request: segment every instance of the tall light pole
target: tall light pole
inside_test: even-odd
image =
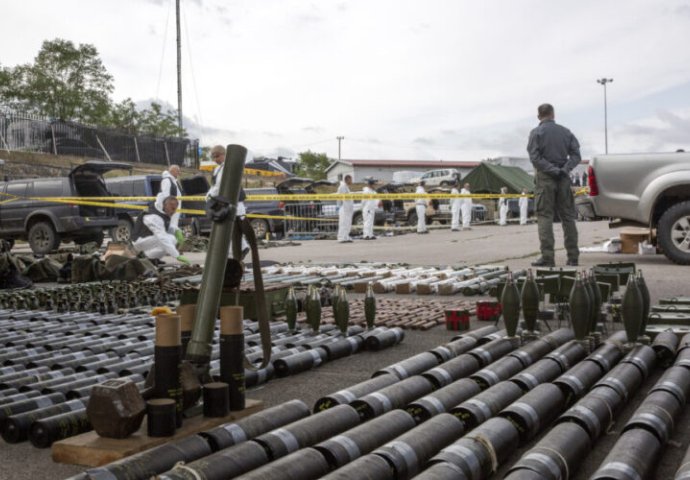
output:
[[[596,80],[599,84],[603,85],[604,89],[604,103],[605,125],[605,153],[608,154],[608,145],[607,122],[607,91],[606,87],[607,83],[613,82],[613,78],[602,78]]]
[[[346,137],[342,136],[337,136],[338,144],[338,161],[342,160],[341,159],[341,141]]]

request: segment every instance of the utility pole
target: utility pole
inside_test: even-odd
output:
[[[178,107],[178,126],[181,132],[183,127],[182,114],[182,94],[181,71],[181,33],[180,10],[180,0],[176,0],[176,19],[177,41],[177,85]]]
[[[342,136],[337,136],[338,144],[338,161],[342,160],[341,159],[341,141],[346,137]]]
[[[604,105],[605,127],[605,153],[608,154],[608,145],[607,122],[607,89],[606,87],[607,83],[613,82],[613,78],[602,78],[596,80],[599,84],[603,85],[604,89]]]

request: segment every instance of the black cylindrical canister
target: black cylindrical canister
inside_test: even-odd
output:
[[[454,351],[449,349],[442,345],[430,349],[428,353],[431,353],[437,357],[438,363],[442,363],[449,360],[458,355]],[[468,350],[471,348],[469,347],[466,349]]]
[[[353,336],[320,346],[326,352],[328,361],[332,361],[337,359],[346,357],[359,351],[364,342],[362,338],[358,336]]]
[[[541,339],[548,342],[552,344],[553,348],[556,348],[574,339],[574,333],[572,329],[568,328],[560,328],[541,337]]]
[[[558,363],[551,359],[544,358],[544,359],[538,361],[531,366],[510,378],[511,381],[517,384],[526,392],[545,382],[549,382],[556,378],[561,373],[561,369]]]
[[[623,356],[623,352],[622,348],[619,344],[610,342],[605,342],[585,359],[587,361],[591,361],[599,365],[603,373],[607,372],[617,364]]]
[[[423,469],[429,459],[440,450],[461,437],[464,431],[461,422],[451,415],[446,413],[442,413],[382,446],[372,452],[386,459],[395,471],[396,478],[410,478]]]
[[[544,428],[550,425],[560,414],[565,406],[565,396],[559,388],[551,383],[544,383],[536,387],[500,412],[499,416],[506,418],[514,424],[520,436],[521,445],[534,437]]]
[[[678,400],[680,404],[684,405],[690,396],[690,375],[685,367],[674,366],[667,369],[652,388],[650,392],[661,391],[666,391],[673,394]]]
[[[286,357],[273,361],[273,363],[277,377],[284,377],[295,374],[315,368],[322,364],[327,358],[326,352],[322,347],[318,347]]]
[[[545,355],[553,351],[556,347],[551,343],[550,343],[543,338],[534,340],[508,354],[508,356],[512,356],[518,358],[522,363],[524,367],[528,367]]]
[[[363,422],[381,414],[394,409],[403,407],[412,401],[429,393],[433,390],[433,384],[423,376],[413,376],[377,391],[371,393],[349,403],[357,410]]]
[[[294,422],[290,424],[254,438],[254,440],[265,448],[272,460],[280,458],[301,448],[313,445],[333,436],[341,433],[359,424],[359,416],[353,408],[347,405],[340,405],[335,407]]]
[[[555,380],[552,382],[562,390],[565,395],[567,405],[571,405],[585,394],[603,375],[603,371],[599,364],[594,362],[582,361],[573,367]]]
[[[0,406],[37,397],[41,395],[41,393],[34,390],[26,392],[19,392],[15,389],[8,389],[3,391],[7,395],[0,398]]]
[[[474,356],[467,354],[460,354],[460,355],[436,367],[426,371],[422,375],[433,383],[436,389],[448,385],[453,382],[478,371],[481,365],[479,360]]]
[[[655,466],[662,449],[662,445],[653,433],[641,428],[637,428],[626,431],[622,434],[600,466],[590,478],[592,480],[628,480],[648,478]]]
[[[679,337],[671,330],[667,330],[657,334],[652,343],[652,347],[657,356],[660,365],[665,368],[671,366],[676,356],[676,352],[679,344]]]
[[[373,454],[367,454],[349,463],[343,467],[323,477],[321,480],[394,480],[394,470],[384,458]]]
[[[282,458],[244,474],[242,478],[246,480],[302,480],[319,479],[330,471],[329,464],[320,452],[312,448],[304,448]]]
[[[85,408],[78,410],[64,413],[41,419],[34,421],[30,428],[28,436],[30,441],[35,448],[48,448],[55,442],[62,439],[80,434],[91,430],[91,425],[88,419]]]
[[[154,398],[146,402],[147,422],[147,434],[151,437],[168,437],[174,435],[176,427],[176,404],[174,399],[166,398]]]
[[[26,440],[32,423],[36,420],[53,416],[62,413],[74,411],[85,408],[83,402],[78,400],[73,400],[52,405],[7,417],[2,423],[2,438],[8,443],[18,443]]]
[[[224,417],[228,415],[230,409],[229,386],[224,382],[211,382],[203,385],[203,413],[205,417]]]
[[[470,376],[471,379],[477,382],[481,389],[487,389],[487,388],[509,378],[519,372],[524,368],[522,363],[517,357],[507,356],[497,360],[490,365],[475,373]]]
[[[191,435],[176,440],[172,440],[150,449],[110,463],[104,466],[88,469],[89,478],[120,479],[137,479],[144,480],[167,471],[180,462],[189,462],[209,455],[211,450],[206,440],[198,435]]]
[[[673,394],[666,391],[657,390],[650,393],[635,411],[632,416],[625,425],[623,429],[625,431],[635,428],[645,428],[655,435],[662,445],[666,443],[673,431],[674,423],[682,411],[683,406]]]
[[[576,341],[570,341],[560,347],[547,355],[543,358],[553,360],[557,362],[561,368],[561,372],[565,372],[574,366],[586,356],[586,351],[580,343]]]
[[[607,398],[598,394],[589,394],[583,398],[559,417],[558,422],[574,422],[581,426],[589,435],[593,443],[606,430],[612,421],[615,414],[615,404],[611,404],[611,397]]]
[[[269,363],[265,368],[257,370],[245,370],[245,386],[248,388],[266,383],[269,380],[274,377],[275,370],[273,364]]]
[[[541,441],[523,455],[511,468],[505,478],[512,480],[524,480],[528,479],[541,480],[558,480],[572,478],[572,474],[587,455],[592,447],[590,437],[586,431],[576,423],[567,422],[556,425],[543,437]]]
[[[468,351],[468,354],[473,356],[484,366],[491,364],[491,363],[509,353],[519,346],[519,338],[514,338],[502,337]]]
[[[468,399],[476,395],[481,391],[476,382],[470,379],[461,379],[408,404],[404,409],[414,418],[416,423],[419,424],[438,414],[446,412]]]
[[[236,306],[227,306],[220,309],[220,317],[221,327],[219,343],[220,347],[220,381],[228,384],[229,392],[230,409],[234,411],[245,409],[245,371],[243,363],[244,349],[243,320],[243,308]]]
[[[505,381],[499,383],[451,409],[450,413],[457,417],[463,424],[466,431],[473,429],[495,415],[501,410],[509,405],[523,395],[522,389],[515,382]]]
[[[613,389],[623,397],[626,401],[637,389],[643,381],[643,377],[641,371],[634,365],[630,363],[621,363],[615,367],[605,376],[595,384],[595,388],[601,385],[605,385]]]
[[[382,369],[378,370],[372,375],[373,377],[386,374],[393,374],[402,380],[411,376],[416,375],[437,366],[440,362],[437,355],[430,352],[423,352],[389,366]]]
[[[496,333],[499,329],[493,325],[477,328],[452,337],[451,342],[464,338],[469,338],[480,339],[489,335]],[[505,332],[502,333],[505,335]]]
[[[507,329],[501,329],[503,330],[498,330],[492,333],[485,335],[481,337],[477,338],[477,345],[480,346],[489,343],[494,340],[499,339],[507,335]]]
[[[645,380],[654,367],[656,362],[657,357],[654,349],[646,345],[637,345],[621,359],[620,363],[625,364],[629,363],[635,365],[640,371]]]
[[[201,477],[205,480],[222,480],[235,477],[269,463],[269,458],[265,449],[258,443],[250,440],[201,458],[185,465],[176,467],[158,476],[159,480],[197,480]]]
[[[448,343],[442,346],[451,352],[453,357],[457,356],[466,352],[477,346],[477,339],[468,336],[459,338]]]
[[[313,410],[315,412],[322,411],[337,405],[343,404],[347,404],[361,397],[373,392],[380,390],[393,384],[399,382],[399,378],[391,374],[379,376],[369,379],[347,388],[333,393],[318,399]]]
[[[397,327],[396,327],[365,337],[365,346],[367,350],[378,351],[400,343],[404,338],[404,331]]]
[[[415,422],[409,414],[402,410],[397,409],[386,413],[372,420],[326,440],[313,447],[322,454],[333,469],[339,468],[372,451],[383,444],[392,440],[415,427]]]
[[[461,468],[453,464],[446,462],[440,462],[433,465],[414,477],[415,480],[470,480],[470,479]]]
[[[214,451],[224,449],[305,417],[309,416],[310,412],[306,404],[299,400],[292,400],[261,411],[231,423],[228,423],[200,433],[206,439]]]
[[[178,428],[182,423],[183,398],[180,380],[181,347],[180,334],[180,316],[171,314],[156,315],[156,334],[154,352],[154,376],[153,397],[158,398],[170,398],[176,401],[176,419]]]
[[[65,402],[66,398],[62,393],[54,393],[52,394],[44,395],[4,405],[0,410],[0,425],[10,416],[47,407]]]

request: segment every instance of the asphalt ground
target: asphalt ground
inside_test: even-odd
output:
[[[501,227],[491,225],[475,227],[469,231],[454,233],[446,229],[433,231],[427,235],[410,234],[393,237],[383,237],[373,241],[356,241],[350,244],[340,244],[331,240],[303,241],[300,245],[261,250],[262,260],[319,264],[357,262],[361,261],[407,263],[414,265],[460,266],[495,263],[505,264],[512,268],[526,268],[538,255],[536,224],[523,226],[513,225]],[[424,332],[408,331],[402,344],[380,352],[365,352],[324,365],[315,370],[282,379],[276,379],[248,393],[248,397],[263,400],[268,407],[295,398],[301,399],[311,406],[319,397],[367,379],[375,370],[446,342],[456,333],[437,327]],[[633,261],[644,271],[653,303],[662,297],[690,295],[690,267],[674,265],[661,255],[644,256],[600,253],[583,253],[580,258],[582,269],[602,262]],[[49,450],[37,450],[27,442],[11,446],[0,441],[0,479],[61,479],[83,471],[84,467],[52,463]],[[663,371],[657,368],[620,413],[611,429],[597,441],[591,454],[582,460],[579,471],[570,477],[576,480],[588,478],[597,468],[615,442],[621,428]],[[690,409],[686,409],[676,425],[670,442],[666,445],[653,478],[663,480],[672,478],[690,442]],[[605,222],[585,222],[578,224],[581,246],[593,246],[618,235],[618,230],[610,230]],[[448,301],[455,297],[418,297],[420,302],[441,300]],[[513,454],[505,465],[512,465],[530,445]],[[565,265],[565,253],[561,247],[556,256],[557,265]],[[193,253],[188,255],[194,262],[203,263],[205,254]],[[562,247],[562,236],[556,224],[556,245]],[[493,478],[502,478],[506,469],[504,465]],[[472,328],[487,324],[473,319]]]

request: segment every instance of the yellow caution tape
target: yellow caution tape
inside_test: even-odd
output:
[[[252,176],[280,177],[286,176],[286,174],[281,172],[270,171],[244,167],[244,174]],[[216,162],[211,162],[207,163],[205,162],[200,165],[199,170],[212,172],[217,166]]]

